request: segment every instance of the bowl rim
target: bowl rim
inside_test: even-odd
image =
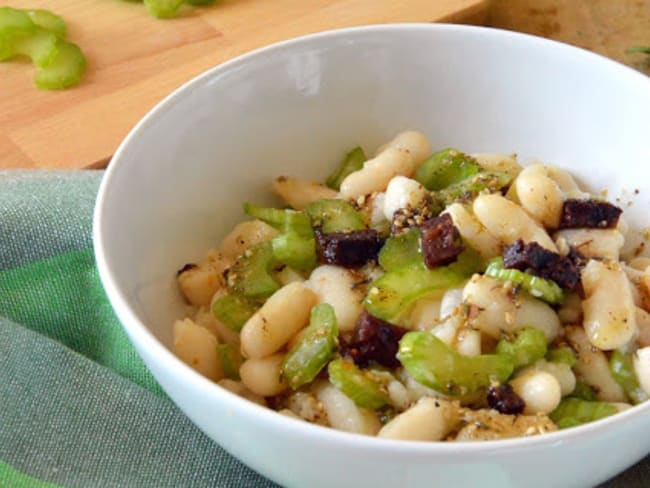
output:
[[[100,278],[112,307],[131,341],[150,351],[152,357],[158,357],[166,373],[179,376],[189,388],[198,390],[246,416],[254,416],[276,429],[322,442],[345,443],[347,447],[383,452],[387,454],[425,455],[476,454],[497,454],[512,450],[532,450],[567,443],[583,437],[596,437],[612,429],[613,424],[622,424],[650,413],[650,401],[603,419],[576,427],[534,436],[476,442],[429,442],[386,439],[345,432],[294,419],[240,397],[204,377],[186,364],[158,340],[131,308],[110,267],[106,252],[103,215],[110,201],[111,187],[121,169],[120,160],[141,131],[145,130],[174,105],[200,87],[207,80],[267,55],[283,52],[306,42],[314,42],[349,36],[353,38],[369,33],[384,33],[430,31],[450,32],[454,35],[480,35],[551,47],[571,55],[600,64],[635,83],[645,84],[650,94],[650,78],[628,66],[596,53],[560,42],[532,35],[489,27],[439,23],[389,23],[334,29],[293,38],[268,45],[240,55],[213,67],[187,81],[161,100],[130,130],[117,149],[102,179],[96,200],[93,217],[93,246]]]

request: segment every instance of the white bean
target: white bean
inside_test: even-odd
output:
[[[416,165],[410,153],[393,148],[388,148],[374,158],[368,161],[364,164],[363,168],[348,175],[342,182],[340,188],[340,197],[348,199],[353,199],[376,192],[384,191],[392,178],[399,175],[410,177],[415,171]]]
[[[554,237],[557,244],[558,248],[567,248],[572,247],[576,249],[584,256],[588,258],[603,258],[613,260],[618,260],[624,241],[623,235],[616,229],[565,229],[555,233]]]
[[[218,341],[215,335],[205,328],[198,325],[190,319],[176,320],[173,327],[174,349],[177,356],[184,362],[201,374],[214,381],[216,381],[223,377],[223,371],[216,353],[216,348]]]
[[[598,400],[602,401],[619,402],[625,401],[626,397],[624,392],[620,385],[616,382],[612,376],[607,358],[601,350],[593,347],[582,327],[570,326],[565,328],[566,335],[572,346],[576,350],[578,362],[573,368],[577,377],[595,389]]]
[[[429,193],[424,186],[415,180],[402,176],[396,176],[390,180],[385,193],[383,210],[385,218],[390,221],[392,220],[396,211],[407,208],[413,209],[422,207],[429,196]]]
[[[186,266],[182,272],[177,276],[177,281],[182,294],[189,303],[196,306],[203,306],[208,305],[216,292],[224,285],[223,272],[230,264],[230,260],[217,250],[213,249],[208,252],[205,259],[198,264],[193,266]]]
[[[569,395],[574,391],[576,383],[576,378],[569,364],[557,362],[549,362],[543,359],[541,359],[535,363],[533,367],[537,370],[546,372],[554,376],[558,382],[561,388],[561,393],[563,397]]]
[[[641,387],[649,396],[650,394],[650,347],[645,347],[640,349],[639,349],[634,353],[633,362],[635,372]]]
[[[222,241],[222,253],[226,259],[233,260],[242,254],[248,249],[260,243],[269,241],[279,235],[279,231],[267,224],[259,220],[239,222],[233,229]]]
[[[301,283],[294,282],[281,288],[272,295],[266,302],[246,323],[240,332],[241,344],[241,352],[244,357],[257,358],[262,358],[279,350],[288,342],[291,337],[308,323],[311,309],[317,300],[317,296],[308,288]]]
[[[313,270],[306,284],[315,294],[319,303],[329,303],[334,309],[339,331],[349,331],[353,329],[357,319],[363,310],[362,302],[363,294],[359,288],[355,287],[356,281],[351,272],[343,267],[331,265],[322,265]]]
[[[281,176],[273,180],[272,189],[283,201],[294,209],[301,210],[311,203],[321,199],[337,199],[338,193],[334,190],[314,181],[307,180],[283,176]]]
[[[463,290],[463,297],[466,302],[476,306],[476,312],[470,316],[469,324],[482,332],[495,339],[500,339],[502,332],[510,333],[516,330],[526,327],[533,327],[543,331],[548,342],[552,341],[557,335],[560,327],[560,323],[556,313],[549,305],[528,295],[521,293],[514,296],[501,282],[486,276],[474,275]]]
[[[479,252],[482,258],[488,259],[501,254],[501,244],[498,239],[488,232],[481,222],[460,203],[453,203],[447,207],[443,213],[449,214],[454,224],[465,241],[474,249]]]
[[[326,382],[321,382],[315,386],[316,395],[322,404],[325,411],[328,417],[330,425],[337,430],[373,436],[377,434],[381,428],[381,424],[373,411],[366,409],[360,408],[347,396],[335,387]]]
[[[563,205],[563,195],[558,185],[553,179],[549,177],[547,169],[542,164],[534,164],[525,168],[516,179],[514,183],[518,199],[522,206],[528,213],[545,227],[557,228],[562,213]]]
[[[458,330],[455,342],[454,347],[458,353],[468,356],[477,356],[481,354],[481,331],[465,328]]]
[[[573,324],[582,323],[583,318],[582,313],[582,301],[579,294],[575,292],[566,293],[564,302],[558,310],[558,315],[562,324]]]
[[[617,262],[605,262],[590,260],[581,273],[582,282],[586,297],[582,303],[584,319],[583,325],[591,344],[600,349],[607,350],[622,348],[635,338],[637,331],[634,302],[627,277]]]
[[[561,400],[561,387],[558,381],[553,375],[546,372],[533,369],[530,369],[519,374],[509,382],[513,389],[524,401],[526,405],[523,413],[527,415],[547,414],[556,409]]]
[[[636,320],[639,333],[638,332],[637,342],[640,347],[650,346],[650,314],[643,309],[636,306],[635,314]]]
[[[281,372],[281,368],[284,356],[281,352],[267,357],[261,358],[251,358],[246,360],[241,366],[239,372],[242,383],[250,390],[254,393],[265,397],[277,395],[287,389],[287,385],[282,376]]]
[[[473,204],[474,214],[490,233],[503,242],[509,245],[521,238],[525,242],[537,242],[540,246],[557,253],[557,248],[545,230],[518,205],[500,195],[499,194],[478,195]]]
[[[288,266],[284,266],[280,271],[275,274],[275,276],[280,282],[284,286],[294,282],[301,282],[301,283],[306,281],[304,277],[300,273],[294,269]]]
[[[423,133],[416,131],[405,131],[400,133],[393,139],[378,149],[377,154],[379,154],[390,147],[410,153],[413,158],[416,167],[425,161],[431,154],[431,147],[429,141]]]
[[[590,194],[581,190],[571,174],[567,171],[552,165],[547,165],[546,168],[547,173],[557,184],[564,194],[565,198],[580,199],[589,199],[593,197]]]
[[[398,325],[413,330],[428,330],[438,323],[440,317],[441,303],[441,292],[435,291],[416,300],[412,306],[410,313],[406,316],[404,320],[400,320]]]
[[[517,162],[517,158],[515,154],[510,155],[506,154],[492,153],[476,153],[470,155],[477,160],[479,166],[488,171],[506,173],[514,178],[520,173],[522,169],[521,165]]]
[[[413,406],[404,412],[398,415],[385,425],[379,432],[378,437],[393,439],[424,441],[439,441],[443,439],[455,428],[459,421],[458,406],[446,400],[424,397]]]

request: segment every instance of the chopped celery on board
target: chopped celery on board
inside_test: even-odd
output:
[[[0,61],[10,60],[17,56],[28,56],[36,68],[35,83],[38,88],[45,89],[63,89],[78,84],[87,66],[86,58],[76,44],[65,41],[66,24],[61,17],[49,11],[40,9],[32,10],[22,10],[9,7],[0,7]]]

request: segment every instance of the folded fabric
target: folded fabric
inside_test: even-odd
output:
[[[166,397],[136,354],[111,309],[99,281],[92,251],[92,211],[102,172],[0,171],[0,487],[226,487],[269,487],[275,485],[247,468],[200,432]],[[622,487],[648,486],[650,457],[603,486]]]

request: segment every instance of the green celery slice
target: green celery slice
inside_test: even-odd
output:
[[[397,235],[389,237],[380,251],[378,257],[379,264],[387,271],[391,271],[399,268],[403,266],[422,261],[423,259],[421,250],[420,229],[416,227],[412,227]]]
[[[280,288],[280,284],[271,274],[275,261],[272,246],[270,242],[264,242],[257,245],[248,250],[236,260],[229,270],[227,282],[229,290],[235,294],[239,294],[249,298],[267,298]]]
[[[243,362],[243,358],[240,353],[239,349],[230,344],[219,344],[216,346],[217,350],[217,355],[225,376],[230,379],[237,381],[240,380],[239,370]]]
[[[65,21],[59,16],[47,10],[41,9],[31,9],[25,11],[34,24],[54,34],[60,38],[64,38],[66,33],[67,27]]]
[[[575,387],[573,391],[570,396],[581,400],[590,401],[594,401],[597,397],[596,392],[593,387],[582,381],[578,380],[577,379]]]
[[[414,178],[428,189],[434,191],[441,190],[465,180],[479,172],[480,168],[477,162],[471,157],[453,148],[448,148],[435,153],[419,167]]]
[[[293,231],[289,231],[271,240],[274,257],[278,262],[302,271],[312,270],[317,264],[316,246],[314,237],[304,237]]]
[[[373,375],[372,370],[361,370],[351,361],[339,358],[330,362],[328,366],[329,381],[347,396],[354,401],[357,406],[372,409],[377,409],[389,403],[389,397],[384,384],[381,379]]]
[[[313,228],[320,228],[324,233],[343,232],[366,229],[366,226],[363,217],[348,201],[339,199],[321,199],[308,205],[305,210],[310,217]]]
[[[622,387],[626,394],[633,404],[638,404],[647,400],[648,396],[640,386],[639,382],[634,369],[632,355],[630,354],[625,354],[618,350],[614,350],[611,354],[609,362],[609,367],[613,377],[618,384]]]
[[[562,363],[568,364],[571,368],[577,364],[577,359],[575,351],[571,348],[567,346],[562,347],[556,348],[549,350],[546,356],[547,361],[551,362]]]
[[[56,47],[57,49],[56,55],[50,60],[46,66],[37,68],[35,79],[36,87],[44,89],[63,89],[78,83],[86,68],[87,63],[83,54],[77,45],[59,40]]]
[[[313,231],[310,220],[307,214],[303,212],[289,209],[280,209],[268,207],[262,207],[249,203],[245,203],[243,207],[246,214],[262,221],[282,232],[288,232],[292,231],[304,237],[309,237],[313,236]]]
[[[319,304],[312,308],[310,316],[310,323],[300,341],[285,357],[282,364],[282,373],[291,388],[295,390],[302,386],[311,382],[325,366],[330,359],[337,346],[338,327],[334,309],[330,304]]]
[[[242,296],[234,294],[226,294],[216,299],[213,305],[213,313],[218,320],[235,332],[239,332],[251,316],[256,312],[259,307],[256,303]]]
[[[501,339],[497,345],[495,352],[498,354],[507,355],[512,358],[515,368],[521,368],[532,364],[546,355],[547,349],[546,338],[544,333],[538,329],[534,328],[526,328],[515,331],[511,340]]]
[[[351,173],[360,170],[363,166],[367,158],[362,148],[360,147],[356,147],[346,154],[344,159],[334,173],[326,179],[326,185],[332,189],[339,190],[342,181]]]
[[[433,213],[439,213],[449,205],[456,202],[465,203],[471,203],[479,194],[487,192],[491,193],[498,192],[509,185],[512,181],[513,177],[507,173],[491,172],[485,172],[481,171],[473,176],[441,190],[432,192],[432,199],[431,208]]]
[[[505,269],[503,266],[503,259],[500,257],[490,259],[485,274],[502,282],[511,282],[514,286],[518,286],[534,297],[553,304],[561,304],[564,300],[564,294],[561,288],[555,282],[515,269]]]
[[[185,0],[144,0],[144,3],[149,13],[154,17],[164,19],[173,17],[177,12]]]
[[[561,429],[572,427],[604,418],[612,415],[618,412],[617,408],[613,405],[605,402],[587,401],[576,398],[569,397],[562,400],[560,404],[549,416],[558,426]]]
[[[397,357],[405,368],[408,373],[415,381],[446,395],[461,396],[478,392],[488,387],[495,381],[503,383],[510,377],[514,369],[514,364],[511,356],[496,354],[492,355],[466,356],[459,354],[435,336],[429,332],[409,332],[403,336],[400,342]]]

